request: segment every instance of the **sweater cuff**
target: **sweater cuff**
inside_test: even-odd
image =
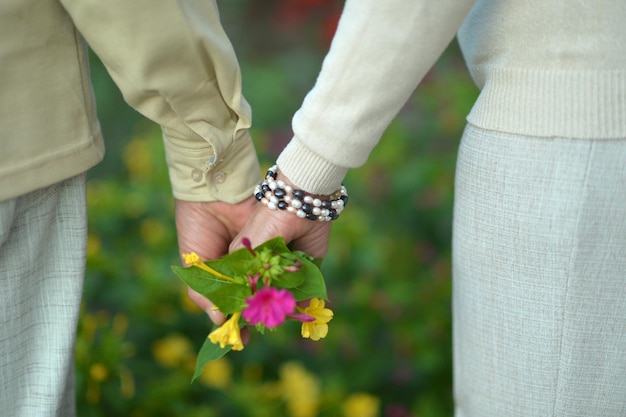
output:
[[[256,151],[248,132],[244,129],[233,142],[220,154],[206,141],[188,141],[164,134],[164,141],[171,185],[174,197],[179,200],[200,202],[221,201],[232,204],[237,203],[252,195],[253,188],[261,181],[261,172]],[[195,147],[188,147],[191,143]]]
[[[333,164],[311,150],[294,137],[281,153],[277,160],[277,164],[281,172],[297,187],[309,193],[314,194],[328,195],[338,190],[349,168]]]

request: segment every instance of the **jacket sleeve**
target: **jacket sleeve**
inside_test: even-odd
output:
[[[279,156],[278,165],[283,173],[296,185],[312,193],[329,194],[338,188],[348,169],[363,164],[389,124],[454,37],[475,0],[347,0],[334,38],[315,85],[293,118],[294,137]]]
[[[174,196],[180,200],[237,202],[248,196],[260,177],[260,170],[255,150],[248,132],[251,122],[251,111],[242,94],[240,69],[232,46],[220,23],[217,6],[214,0],[61,0],[79,31],[101,60],[120,89],[126,101],[138,111],[161,126]]]

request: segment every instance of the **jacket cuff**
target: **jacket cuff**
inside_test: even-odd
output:
[[[253,188],[261,181],[261,172],[256,152],[253,143],[247,130],[240,131],[234,141],[221,153],[205,140],[193,141],[172,135],[168,131],[164,130],[163,138],[171,185],[174,197],[179,200],[200,202],[219,201],[234,204],[239,202],[252,195]]]

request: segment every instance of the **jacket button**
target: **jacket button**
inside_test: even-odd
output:
[[[198,182],[199,182],[202,180],[203,174],[201,170],[197,168],[192,170],[191,175],[192,180],[197,183]]]
[[[225,173],[222,171],[218,171],[214,173],[213,174],[213,182],[216,184],[221,184],[225,182],[226,178],[226,173]]]

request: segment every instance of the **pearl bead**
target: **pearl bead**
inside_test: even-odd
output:
[[[306,213],[304,211],[300,210],[299,209],[296,213],[296,215],[300,218],[304,218],[306,217]]]
[[[302,203],[301,201],[297,199],[293,199],[291,203],[291,207],[292,206],[298,209],[302,207]]]

